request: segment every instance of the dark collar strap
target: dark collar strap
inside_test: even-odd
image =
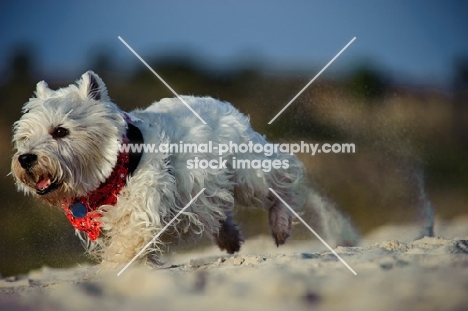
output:
[[[137,145],[139,144],[143,144],[144,142],[143,136],[141,132],[137,127],[130,123],[126,123],[128,124],[127,133],[127,137],[129,140],[129,144]],[[132,147],[129,151],[129,152],[128,175],[132,175],[135,170],[137,167],[141,159],[142,155],[143,152],[140,152],[134,151],[138,149],[137,148],[133,149]]]

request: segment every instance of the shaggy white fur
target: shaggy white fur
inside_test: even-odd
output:
[[[230,253],[238,252],[243,239],[237,226],[231,218],[234,205],[263,208],[268,211],[272,235],[277,245],[283,244],[291,233],[291,216],[287,209],[267,188],[272,188],[293,208],[310,215],[307,219],[319,224],[324,238],[333,244],[355,244],[358,237],[351,225],[335,208],[306,186],[303,165],[294,155],[279,153],[267,156],[262,153],[226,153],[221,156],[229,164],[224,168],[188,169],[187,161],[195,158],[211,160],[220,158],[216,153],[148,153],[143,154],[136,170],[128,178],[115,206],[105,205],[99,207],[102,222],[100,237],[95,241],[90,241],[85,234],[80,234],[89,252],[103,261],[104,265],[115,267],[126,263],[152,239],[202,188],[207,188],[197,199],[146,252],[146,257],[156,262],[164,247],[186,238],[196,237],[205,232],[223,249]],[[60,206],[63,200],[83,196],[99,187],[109,177],[116,163],[122,138],[126,134],[128,120],[141,131],[145,142],[157,145],[180,142],[201,144],[211,141],[215,147],[222,142],[267,144],[264,137],[252,130],[248,119],[230,104],[210,98],[182,97],[208,124],[204,124],[178,99],[164,99],[153,104],[145,110],[137,110],[128,114],[123,112],[109,99],[105,85],[97,75],[90,71],[84,74],[76,84],[56,91],[50,90],[45,82],[37,83],[36,98],[32,98],[24,105],[22,118],[14,124],[14,143],[16,151],[12,161],[12,171],[19,189],[32,194],[53,205]],[[234,169],[231,164],[233,159],[288,160],[288,167],[265,172],[261,169]]]

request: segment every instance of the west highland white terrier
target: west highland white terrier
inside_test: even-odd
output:
[[[84,243],[89,254],[111,267],[117,267],[128,262],[168,224],[196,194],[205,189],[189,207],[144,252],[145,258],[156,263],[165,247],[181,240],[207,233],[221,249],[231,254],[239,251],[243,238],[233,219],[233,206],[258,207],[268,210],[272,236],[277,245],[283,244],[291,234],[292,222],[291,212],[268,188],[273,189],[291,208],[309,215],[309,219],[331,244],[355,244],[358,236],[347,220],[329,203],[305,185],[304,168],[300,161],[293,155],[276,151],[270,154],[230,150],[223,153],[215,152],[223,144],[259,144],[264,146],[268,143],[265,138],[251,128],[248,118],[228,103],[209,98],[182,97],[192,111],[178,98],[164,99],[143,110],[136,110],[130,113],[121,111],[108,97],[106,86],[98,75],[88,70],[76,84],[54,91],[43,81],[39,82],[35,94],[23,107],[23,115],[14,125],[13,143],[16,151],[12,161],[12,172],[18,188],[62,209]],[[170,148],[165,151],[140,152],[122,147],[141,144],[159,146],[190,144],[210,146],[210,151],[176,152]],[[273,164],[272,168],[236,168],[234,162],[239,160]],[[193,112],[197,113],[207,124],[203,123]]]

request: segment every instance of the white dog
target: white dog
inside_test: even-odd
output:
[[[36,97],[31,99],[24,105],[22,118],[14,124],[14,144],[16,152],[12,160],[12,172],[19,189],[61,208],[86,244],[87,251],[109,265],[116,267],[129,261],[196,195],[205,188],[197,198],[146,251],[146,257],[156,262],[163,247],[182,239],[199,236],[205,231],[220,248],[230,253],[238,252],[243,239],[232,215],[234,205],[249,207],[256,206],[268,211],[272,235],[277,245],[283,244],[291,234],[292,218],[288,209],[268,188],[272,188],[293,209],[298,210],[305,205],[329,242],[352,244],[357,240],[357,235],[345,219],[304,184],[304,167],[294,155],[276,152],[269,156],[261,153],[243,153],[232,150],[221,155],[215,152],[179,153],[171,152],[152,152],[140,153],[130,150],[123,150],[122,146],[142,143],[160,146],[170,144],[211,144],[214,150],[222,144],[267,144],[265,138],[252,130],[247,117],[227,103],[210,98],[183,97],[184,101],[208,123],[204,124],[177,98],[160,100],[145,110],[137,110],[130,113],[123,112],[109,99],[105,85],[95,73],[89,71],[75,84],[53,92],[44,81],[37,83]],[[269,171],[261,168],[241,169],[233,167],[234,160],[261,160],[276,161],[282,165]],[[219,167],[193,167],[194,159],[225,162]]]

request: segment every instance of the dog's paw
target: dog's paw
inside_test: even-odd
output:
[[[123,267],[123,264],[117,262],[105,260],[98,265],[98,268],[99,272],[107,272],[115,270],[117,270],[122,267]]]
[[[221,250],[226,250],[227,253],[232,254],[239,251],[242,243],[244,242],[240,231],[237,225],[232,221],[229,216],[227,219],[221,222],[221,226],[218,233],[215,238],[217,244]]]
[[[269,215],[269,221],[271,229],[271,233],[274,239],[277,246],[284,244],[287,238],[291,235],[292,227],[292,221],[291,217],[286,208],[281,206],[277,203],[270,208]]]

